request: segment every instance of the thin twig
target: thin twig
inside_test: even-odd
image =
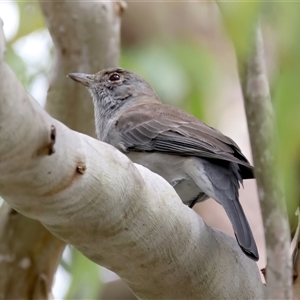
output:
[[[261,30],[259,24],[255,29],[253,50],[246,63],[240,59],[239,64],[241,81],[247,119],[250,137],[259,197],[262,214],[265,233],[267,257],[267,281],[268,295],[269,299],[292,299],[291,282],[292,278],[291,263],[289,252],[290,236],[284,197],[280,189],[280,182],[278,174],[275,167],[275,157],[274,153],[275,138],[272,106],[270,97],[269,86],[265,68],[263,42]]]

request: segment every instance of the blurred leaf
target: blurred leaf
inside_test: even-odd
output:
[[[99,277],[99,266],[94,263],[81,254],[79,251],[72,247],[72,262],[70,268],[70,272],[72,279],[69,289],[64,299],[98,299],[102,287],[102,283]]]
[[[45,28],[45,23],[38,2],[33,2],[29,1],[25,2],[21,1],[15,1],[17,2],[20,14],[19,25],[18,31],[14,38],[10,41],[10,45],[11,44],[20,38],[25,36],[29,34],[38,29]]]
[[[247,56],[249,49],[251,49],[251,40],[253,32],[253,26],[256,22],[258,17],[258,13],[261,7],[262,1],[242,1],[234,2],[222,1],[218,0],[218,5],[221,11],[225,26],[229,35],[234,43],[237,54],[243,58]]]
[[[45,72],[45,68],[36,69],[36,72],[29,72],[31,65],[24,59],[13,49],[13,44],[21,38],[27,36],[34,31],[45,27],[44,20],[40,10],[39,3],[37,2],[32,2],[16,1],[19,11],[19,25],[18,30],[16,34],[12,39],[8,41],[7,45],[7,49],[5,57],[6,62],[9,64],[20,80],[24,86],[28,89],[38,75]]]
[[[280,68],[281,72],[276,83],[275,97],[274,101],[279,141],[278,150],[278,167],[283,177],[291,231],[295,230],[295,211],[299,205],[300,197],[300,117],[299,118],[300,110],[299,90],[300,80],[300,59],[299,55],[300,51],[300,34],[299,36],[300,21],[299,17],[300,11],[300,7],[299,3],[291,3],[287,4],[281,3],[277,3],[273,21],[273,25],[278,35],[278,49],[280,60]]]
[[[281,72],[276,80],[276,85],[272,85],[272,92],[278,136],[277,155],[278,171],[282,176],[286,201],[288,209],[291,231],[293,231],[297,225],[297,218],[295,218],[295,211],[299,205],[300,195],[300,154],[300,104],[299,97],[300,59],[299,55],[300,51],[300,37],[299,33],[300,23],[299,19],[300,9],[299,3],[284,3],[284,1],[270,4],[265,1],[255,2],[238,2],[230,3],[218,1],[219,6],[225,21],[226,28],[233,41],[240,61],[244,61],[248,51],[251,49],[250,45],[252,29],[257,19],[259,10],[262,9],[263,15],[261,16],[263,21],[267,20],[270,23],[277,35],[278,43],[278,50],[280,59],[279,64],[279,68]]]
[[[205,114],[205,101],[209,100],[215,92],[216,88],[216,66],[213,56],[204,48],[190,41],[180,41],[180,43],[175,43],[167,45],[156,44],[139,46],[132,49],[123,51],[121,58],[121,66],[137,73],[146,79],[153,87],[159,96],[163,103],[181,107],[193,114],[198,118],[203,119]]]
[[[7,52],[6,50],[5,60],[7,64],[11,67],[14,72],[18,77],[18,78],[24,86],[28,87],[29,86],[31,82],[31,78],[28,76],[27,71],[27,66],[25,62],[22,59],[14,50],[11,46],[7,46]]]
[[[198,44],[190,42],[182,42],[179,44],[174,45],[170,51],[174,60],[180,62],[181,65],[188,78],[191,87],[187,98],[182,100],[185,102],[183,108],[188,111],[200,119],[205,120],[205,110],[206,104],[210,102],[211,98],[213,98],[217,89],[217,66],[215,62],[216,59],[214,55],[207,49]]]
[[[181,65],[170,56],[169,49],[160,45],[153,44],[151,45],[145,45],[131,49],[128,51],[124,50],[121,59],[121,65],[126,68],[137,73],[148,81],[153,87],[156,92],[164,103],[174,104],[179,103],[186,93],[188,83]]]

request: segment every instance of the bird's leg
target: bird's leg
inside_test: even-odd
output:
[[[194,198],[196,199],[192,200],[191,204],[187,205],[192,209],[195,204],[199,201],[201,200],[199,199],[201,195],[201,193],[200,193]],[[175,188],[176,185],[183,181],[184,180],[174,180],[170,183],[173,188]]]
[[[189,206],[192,210],[193,206],[201,199],[199,199],[201,195],[201,192],[200,194],[196,196],[194,200],[193,200]]]
[[[170,183],[173,188],[183,180],[174,180]]]

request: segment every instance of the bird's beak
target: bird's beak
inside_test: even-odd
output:
[[[72,73],[68,74],[68,78],[69,77],[75,81],[76,81],[88,87],[89,86],[93,83],[94,79],[94,75],[81,73]]]

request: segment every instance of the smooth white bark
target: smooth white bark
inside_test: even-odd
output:
[[[97,71],[105,67],[118,65],[121,17],[124,5],[121,1],[91,2],[81,1],[71,2],[67,0],[53,1],[46,2],[41,0],[40,4],[47,25],[55,46],[55,54],[54,65],[52,69],[47,98],[46,109],[51,115],[73,129],[92,136],[95,135],[93,106],[87,91],[70,80],[66,80],[66,74],[78,70],[89,73]],[[65,243],[55,237],[39,222],[18,213],[6,204],[0,206],[0,299],[49,299],[55,272],[60,260]]]
[[[182,204],[174,190],[165,180],[141,166],[133,164],[127,157],[111,146],[69,129],[65,125],[50,117],[25,91],[13,73],[1,59],[0,66],[0,193],[6,202],[19,212],[29,217],[39,220],[56,236],[73,245],[94,262],[106,267],[118,273],[140,299],[213,299],[264,299],[264,290],[256,264],[243,254],[234,239],[207,226],[195,212]]]
[[[88,92],[73,81],[69,80],[65,80],[67,74],[72,72],[95,73],[104,68],[117,66],[120,52],[120,35],[121,17],[124,6],[123,1],[78,1],[74,2],[65,0],[58,1],[46,1],[40,0],[40,4],[45,20],[53,41],[55,49],[55,57],[51,73],[51,78],[45,108],[51,115],[65,124],[75,130],[95,137],[94,114],[93,105]]]

